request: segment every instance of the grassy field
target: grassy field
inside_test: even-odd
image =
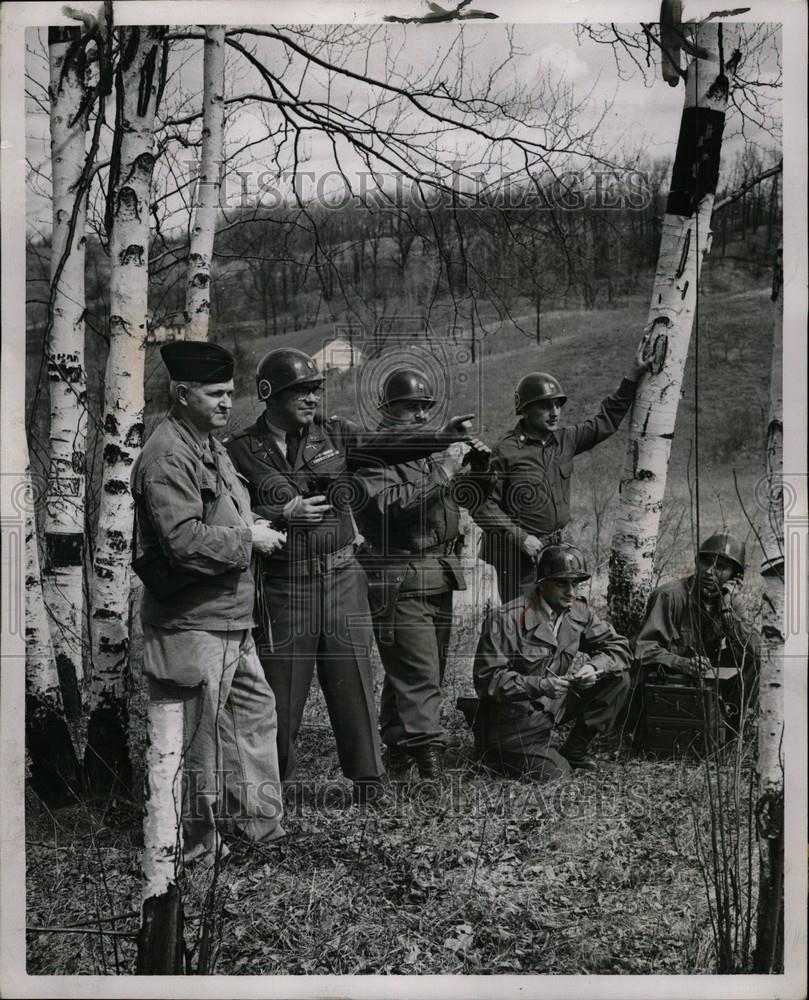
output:
[[[705,767],[696,761],[655,761],[629,756],[614,737],[599,744],[604,773],[541,789],[522,782],[494,780],[470,761],[471,738],[453,701],[470,690],[475,628],[458,630],[447,676],[444,714],[451,741],[445,776],[438,783],[399,782],[395,806],[383,814],[364,816],[345,804],[348,785],[339,773],[323,700],[315,684],[301,737],[301,780],[306,788],[290,812],[287,827],[303,839],[263,857],[234,856],[213,886],[201,873],[182,873],[192,964],[203,912],[212,912],[219,973],[549,974],[707,973],[713,971],[711,924],[696,844],[710,824]],[[754,490],[762,462],[771,330],[769,295],[765,287],[715,293],[702,303],[674,437],[658,569],[669,577],[691,563],[696,525],[694,481],[699,470],[699,525],[703,536],[724,524],[748,538],[747,514],[755,517]],[[100,916],[122,915],[115,935],[30,932],[27,969],[33,974],[132,972],[139,900],[139,809],[125,802],[79,807],[50,815],[31,798],[28,817],[28,925],[64,928]],[[627,368],[647,315],[646,301],[625,308],[546,315],[539,346],[510,323],[488,329],[477,364],[462,360],[452,339],[437,349],[448,357],[449,412],[477,412],[479,434],[493,443],[513,424],[512,387],[525,371],[540,369],[557,374],[571,397],[564,418],[573,422],[591,414]],[[625,438],[623,431],[577,461],[573,489],[575,530],[597,569],[604,569]],[[241,371],[234,427],[258,414],[249,374],[263,352],[284,342],[312,351],[333,335],[328,326],[268,341],[241,333],[236,345]],[[329,379],[326,412],[360,415],[378,388],[351,375]],[[149,423],[157,419],[166,398],[157,350],[148,349]],[[746,748],[738,768],[742,786],[750,769]],[[742,843],[739,857],[745,870],[749,851]],[[603,589],[603,572],[596,582],[596,604]]]

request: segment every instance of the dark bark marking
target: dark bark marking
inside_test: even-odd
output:
[[[669,196],[665,213],[692,218],[705,194],[715,194],[719,171],[721,144],[725,117],[724,112],[704,107],[685,108],[682,115]],[[727,92],[727,78],[719,76],[710,90],[724,96]]]
[[[680,259],[675,274],[675,279],[680,279],[686,268],[691,239],[691,229],[689,228],[686,232],[681,251]]]
[[[60,533],[45,533],[45,564],[46,572],[62,567],[80,566],[82,563],[83,533],[64,534]]]
[[[64,653],[58,653],[55,658],[65,715],[67,719],[77,719],[81,714],[81,698],[78,681],[74,665]]]

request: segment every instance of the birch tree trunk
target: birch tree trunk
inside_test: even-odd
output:
[[[144,824],[143,870],[145,882],[143,895],[141,926],[138,938],[137,973],[141,975],[182,974],[183,912],[176,879],[177,861],[181,846],[183,704],[178,701],[153,701],[149,703],[147,724],[148,732],[147,768],[148,786]]]
[[[711,216],[718,176],[722,137],[729,89],[724,52],[723,25],[709,22],[694,27],[693,34],[701,55],[693,58],[687,71],[685,100],[661,239],[646,335],[655,364],[642,381],[631,412],[627,453],[620,483],[619,508],[613,535],[608,600],[612,623],[621,634],[632,635],[641,621],[652,580],[653,564],[672,439],[697,300],[698,282],[702,260],[709,247]]]
[[[83,554],[86,430],[86,373],[84,365],[85,268],[85,242],[86,194],[81,193],[81,178],[85,164],[89,101],[85,73],[85,51],[78,27],[51,27],[48,32],[50,76],[50,117],[53,217],[50,269],[51,277],[51,320],[47,364],[50,393],[49,469],[45,502],[45,561],[42,585],[45,604],[49,612],[55,660],[60,679],[65,714],[70,720],[80,717],[82,705]]]
[[[225,26],[207,26],[205,30],[203,79],[203,116],[201,162],[197,183],[194,221],[191,238],[187,276],[185,314],[187,340],[207,340],[209,324],[211,264],[219,199],[224,144],[224,86]]]
[[[26,746],[30,762],[30,785],[47,805],[54,808],[69,804],[80,790],[79,771],[71,737],[64,719],[59,678],[52,645],[47,611],[44,604],[37,536],[34,495],[26,454],[25,563],[26,727]]]
[[[783,291],[782,250],[779,246],[773,282],[774,328],[770,389],[770,407],[766,445],[766,485],[762,492],[763,506],[761,541],[764,550],[761,567],[763,581],[761,670],[759,702],[757,767],[758,797],[755,810],[760,853],[760,865],[756,947],[754,955],[754,972],[777,973],[783,971],[784,927],[783,903],[784,857],[784,775],[783,742],[784,731],[783,664],[785,634],[784,607],[783,415],[782,369],[783,365]]]
[[[119,781],[128,786],[130,773],[126,741],[125,674],[128,658],[130,567],[135,504],[130,493],[130,471],[142,445],[144,410],[144,369],[147,311],[150,190],[154,163],[154,122],[165,76],[164,26],[119,28],[120,59],[116,75],[117,110],[109,196],[111,273],[110,280],[110,344],[105,376],[104,437],[101,498],[92,581],[92,705],[85,762],[89,780],[98,791],[107,791]]]

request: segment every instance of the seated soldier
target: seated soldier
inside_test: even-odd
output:
[[[597,765],[587,751],[593,735],[609,730],[629,690],[629,642],[593,613],[585,601],[577,596],[578,584],[589,578],[581,552],[570,544],[548,546],[539,557],[536,583],[528,593],[492,611],[485,619],[475,658],[474,679],[480,702],[475,726],[483,762],[506,775],[525,775],[541,782],[569,775],[571,769],[597,770]],[[576,718],[574,728],[560,752],[550,749],[550,737],[556,725]],[[574,668],[574,659],[579,651],[587,656],[584,663]]]
[[[635,654],[645,678],[654,675],[658,682],[668,679],[681,683],[692,683],[699,677],[718,681],[726,711],[734,715],[755,698],[759,667],[759,636],[744,623],[737,594],[743,583],[745,554],[745,545],[732,535],[725,532],[712,535],[700,546],[694,575],[659,586],[649,597],[645,619],[635,639]]]

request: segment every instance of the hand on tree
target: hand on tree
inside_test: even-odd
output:
[[[253,549],[263,555],[269,555],[281,547],[286,543],[287,537],[285,532],[280,532],[272,528],[268,521],[256,521],[251,527],[252,541]]]
[[[634,356],[633,363],[626,376],[631,381],[638,382],[644,374],[650,370],[654,361],[653,353],[649,351],[648,356],[644,357],[648,350],[650,334],[647,332],[643,337]]]
[[[529,534],[523,540],[522,545],[522,549],[525,554],[531,558],[537,560],[543,548],[543,544],[536,536]]]
[[[332,506],[326,502],[326,495],[317,495],[306,498],[299,496],[295,497],[284,506],[283,515],[287,522],[291,524],[315,524],[321,522],[325,514],[331,510]]]

